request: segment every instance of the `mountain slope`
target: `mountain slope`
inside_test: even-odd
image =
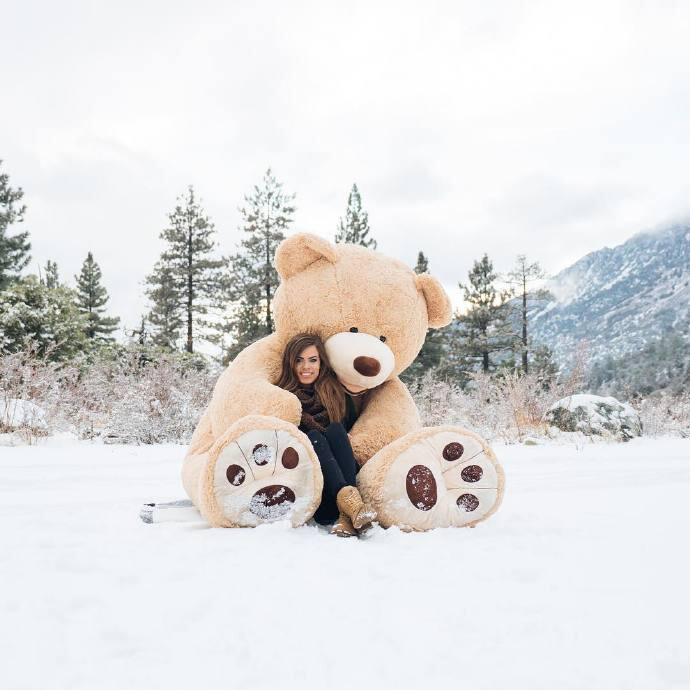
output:
[[[590,362],[595,362],[609,357],[619,358],[629,353],[637,353],[649,342],[674,332],[690,340],[690,225],[677,225],[659,232],[637,234],[623,244],[613,248],[606,248],[589,254],[548,281],[547,285],[556,299],[532,313],[532,334],[535,340],[549,345],[560,362],[567,365],[578,342],[587,341]]]

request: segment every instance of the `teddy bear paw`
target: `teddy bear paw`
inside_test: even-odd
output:
[[[366,464],[360,473],[359,482],[362,493],[379,512],[379,520],[383,526],[395,525],[407,530],[425,530],[441,527],[473,526],[490,516],[498,507],[502,498],[504,479],[502,469],[488,444],[477,435],[458,427],[437,427],[414,432],[386,447]]]
[[[318,461],[306,436],[278,419],[274,424],[264,422],[260,425],[270,428],[255,428],[236,434],[225,440],[217,456],[213,470],[209,511],[212,515],[211,523],[227,526],[253,526],[279,520],[290,520],[295,527],[309,519],[318,505],[321,496],[322,478]],[[245,418],[243,427],[251,425]]]

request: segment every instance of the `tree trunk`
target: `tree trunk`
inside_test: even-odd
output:
[[[95,335],[93,326],[92,307],[94,301],[92,287],[90,284],[89,288],[88,299],[88,313],[87,320],[88,318],[87,337],[93,340]]]
[[[273,332],[271,312],[270,278],[270,269],[271,265],[270,260],[270,215],[267,216],[266,235],[266,254],[265,277],[265,286],[267,307],[266,316],[266,323],[267,335]]]
[[[192,269],[193,265],[192,240],[192,229],[190,225],[188,229],[188,234],[187,257],[188,261],[187,268],[187,337],[186,350],[189,354],[193,352],[193,328],[192,321],[193,305],[192,301],[193,277]]]
[[[522,342],[523,346],[522,351],[522,361],[523,371],[526,376],[528,372],[527,325],[527,302],[526,281],[526,277],[523,272],[522,316]]]

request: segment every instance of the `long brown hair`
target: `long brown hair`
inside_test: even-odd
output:
[[[283,355],[281,375],[275,385],[291,392],[295,392],[301,385],[295,371],[297,359],[304,350],[311,346],[316,347],[320,360],[320,367],[319,374],[314,384],[315,391],[326,410],[331,422],[340,422],[344,418],[346,409],[345,395],[328,360],[322,340],[318,336],[307,333],[302,333],[295,336],[286,344]]]

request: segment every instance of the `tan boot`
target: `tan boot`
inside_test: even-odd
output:
[[[340,537],[348,537],[357,536],[358,532],[354,527],[349,517],[343,513],[340,513],[338,520],[332,526],[330,533]]]
[[[355,486],[344,486],[338,493],[336,499],[336,503],[340,512],[348,516],[352,522],[354,528],[358,530],[375,520],[377,516],[375,511],[369,508],[365,507],[361,495]]]

